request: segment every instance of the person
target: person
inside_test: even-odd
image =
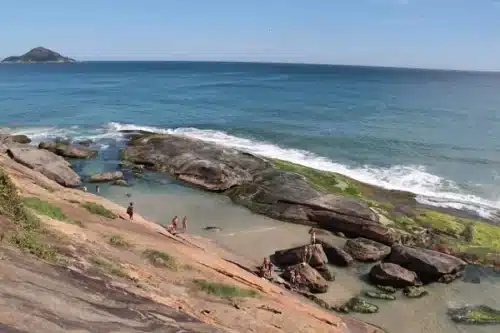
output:
[[[177,230],[177,226],[179,222],[178,216],[174,216],[174,217],[171,222],[172,223],[168,225],[167,230],[170,232],[176,231]]]
[[[272,277],[272,274],[274,270],[274,265],[273,263],[269,261],[268,266],[268,273],[269,277]]]
[[[96,185],[96,193],[99,194],[100,192],[100,186],[98,185]]]
[[[310,245],[306,246],[309,248],[307,260],[308,264],[310,262],[313,256],[315,251],[316,251],[316,247]]]
[[[316,244],[316,232],[314,228],[311,232],[311,244],[314,244],[312,245]]]
[[[183,220],[182,221],[182,231],[185,232],[187,231],[187,216],[184,216]]]
[[[131,201],[127,209],[127,213],[129,216],[130,220],[134,219],[133,218],[134,210],[133,204]]]
[[[269,261],[267,257],[265,258],[264,258],[262,266],[260,268],[260,276],[263,278],[267,277],[269,266]]]
[[[83,186],[82,189],[84,192],[87,192],[87,187],[85,186]]]
[[[294,269],[293,268],[290,272],[290,282],[292,286],[295,286],[296,282],[296,274]]]
[[[296,272],[295,277],[295,283],[297,286],[301,286],[300,285],[302,282],[302,277],[300,273],[298,272]]]
[[[302,260],[304,264],[305,263],[308,261],[309,257],[309,246],[305,246],[304,249],[302,256]]]

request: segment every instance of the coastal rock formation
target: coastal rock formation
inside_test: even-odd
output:
[[[97,155],[97,151],[93,150],[83,147],[78,147],[71,145],[67,143],[59,142],[41,142],[38,147],[40,149],[44,149],[52,152],[60,156],[69,158],[82,159],[86,159],[94,157]]]
[[[352,312],[363,313],[368,314],[377,313],[379,309],[378,306],[374,305],[359,297],[356,297],[352,298],[340,308],[345,312],[354,311]]]
[[[107,172],[96,174],[93,175],[89,177],[89,182],[97,183],[100,182],[106,182],[119,180],[123,179],[123,173],[120,171],[116,171],[114,172]]]
[[[292,266],[288,267],[284,272],[282,277],[288,281],[290,281],[290,273],[293,269],[296,274],[300,274],[301,278],[300,283],[298,281],[299,287],[305,286],[311,293],[326,293],[328,289],[328,282],[323,278],[319,272],[307,264],[302,263]]]
[[[398,288],[402,288],[415,285],[419,283],[416,273],[408,270],[398,265],[390,263],[384,263],[373,266],[371,270],[369,275],[372,282],[377,285],[390,286]]]
[[[462,272],[467,264],[464,261],[460,259],[450,255],[426,249],[408,247],[400,245],[392,246],[392,251],[385,261],[397,264],[407,269],[414,271],[422,282],[427,283],[438,281],[442,277],[446,275],[457,276],[457,273]]]
[[[58,53],[43,47],[37,47],[20,56],[11,56],[6,58],[1,62],[8,63],[70,63],[75,62],[75,60],[67,57],[65,57]]]
[[[329,263],[339,266],[347,266],[351,265],[354,260],[351,255],[339,247],[333,245],[329,242],[323,238],[317,239],[317,243],[321,244],[326,255]]]
[[[9,156],[17,162],[39,172],[63,186],[70,187],[76,187],[81,185],[80,176],[71,169],[70,163],[65,160],[61,157],[54,154],[46,150],[38,149],[32,146],[27,145],[23,147],[9,147],[7,152]]]
[[[317,225],[324,229],[367,238],[391,245],[398,240],[399,235],[386,226],[379,223],[377,214],[366,204],[352,197],[324,192],[314,186],[301,175],[276,169],[271,162],[263,158],[244,152],[180,135],[126,132],[129,141],[128,145],[121,153],[122,160],[144,166],[150,169],[168,173],[182,181],[209,191],[225,192],[234,202],[242,205],[257,213],[263,214],[281,220],[304,224]]]
[[[2,144],[6,145],[16,143],[23,144],[27,144],[31,143],[31,139],[25,135],[20,134],[16,135],[4,134],[0,134],[0,144]]]
[[[330,282],[336,281],[335,280],[335,274],[333,270],[327,265],[323,265],[315,268],[321,275],[326,280]]]
[[[409,286],[405,288],[404,287],[403,293],[406,297],[411,298],[420,298],[425,296],[428,295],[428,291],[421,287],[415,286]]]
[[[313,245],[306,245],[294,248],[283,250],[277,251],[271,256],[271,260],[279,267],[286,267],[298,264],[303,262],[305,253],[308,246],[310,254],[307,260],[309,265],[313,267],[319,267],[324,265],[328,263],[328,260],[320,244],[315,244]]]
[[[368,239],[362,238],[357,238],[348,240],[345,245],[344,250],[350,254],[356,259],[360,261],[377,261],[382,259],[388,255],[391,251],[390,247],[385,245]]]

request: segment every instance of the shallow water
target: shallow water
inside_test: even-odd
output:
[[[253,260],[258,261],[278,250],[305,244],[309,241],[308,227],[278,221],[252,213],[246,209],[235,205],[225,196],[204,192],[181,185],[160,175],[155,182],[140,181],[132,188],[109,186],[103,186],[101,192],[104,196],[124,206],[133,201],[138,213],[158,223],[168,224],[174,215],[189,217],[189,232],[209,238],[234,252]],[[455,324],[446,315],[449,306],[462,306],[468,304],[485,304],[500,309],[500,274],[494,275],[487,270],[470,266],[466,274],[466,278],[480,276],[480,284],[457,281],[449,285],[441,284],[434,284],[427,286],[430,295],[420,299],[408,299],[399,291],[396,302],[365,298],[380,307],[379,314],[353,314],[358,318],[384,328],[390,333],[498,333],[499,326],[471,326]],[[372,265],[357,263],[348,269],[335,267],[336,281],[331,283],[329,292],[320,296],[331,304],[340,304],[352,297],[369,290],[375,289],[366,282],[366,276]],[[220,232],[206,231],[202,228],[206,226],[213,226],[221,228]],[[337,238],[338,245],[343,246],[345,239]],[[125,193],[131,193],[131,198],[127,197]]]

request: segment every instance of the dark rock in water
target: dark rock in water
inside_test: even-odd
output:
[[[97,155],[97,151],[82,147],[76,147],[65,143],[59,142],[41,142],[38,147],[40,149],[44,149],[52,152],[58,155],[69,158],[82,159],[86,159],[94,157]]]
[[[203,230],[210,231],[214,231],[218,232],[222,230],[220,227],[212,226],[207,226],[203,228]]]
[[[469,324],[475,324],[479,325],[488,324],[500,324],[500,310],[495,309],[488,306],[482,305],[477,306],[471,306],[449,310],[449,314],[453,321],[460,323]]]
[[[392,247],[391,253],[386,259],[385,261],[397,264],[416,273],[421,281],[425,283],[435,282],[445,275],[453,275],[457,276],[457,273],[462,272],[466,266],[466,263],[462,260],[453,256],[430,250],[419,248],[415,248],[398,245]]]
[[[331,268],[327,265],[323,265],[315,268],[321,275],[326,280],[330,282],[336,281],[335,280],[335,274]]]
[[[378,306],[374,305],[359,297],[354,297],[349,300],[343,307],[347,308],[351,311],[355,312],[360,313],[370,314],[377,313],[379,309]]]
[[[396,298],[395,296],[379,292],[369,291],[365,292],[365,294],[368,297],[376,299],[389,300],[395,300]]]
[[[327,310],[331,310],[332,308],[329,304],[320,298],[308,292],[298,290],[297,292],[301,295],[316,303],[319,306]]]
[[[334,245],[330,237],[321,235],[322,236],[317,236],[316,242],[322,245],[324,251],[328,259],[329,263],[339,266],[347,266],[351,265],[354,260],[352,256],[339,247]]]
[[[360,261],[377,261],[382,259],[390,253],[391,249],[390,247],[385,245],[368,239],[362,238],[357,238],[353,240],[352,239],[348,240],[345,245],[344,250],[350,254],[356,259]]]
[[[89,181],[90,182],[95,182],[93,183],[102,182],[106,182],[119,180],[123,179],[123,173],[120,171],[117,171],[113,172],[106,172],[97,174],[90,176]]]
[[[420,298],[425,296],[428,295],[428,291],[421,287],[411,286],[410,287],[406,287],[403,291],[404,295],[408,297],[409,298]]]
[[[38,149],[35,147],[28,145],[24,147],[10,147],[7,152],[9,156],[17,162],[39,172],[63,186],[70,187],[77,187],[81,185],[80,177],[76,172],[71,169],[70,163],[65,160],[61,157],[54,154],[49,151]]]
[[[396,293],[397,289],[391,286],[376,285],[376,288],[387,293],[393,294]]]
[[[438,282],[448,284],[459,278],[460,278],[463,276],[463,272],[459,272],[451,274],[446,274],[442,276],[438,279]]]
[[[297,283],[298,287],[305,286],[312,293],[326,293],[328,290],[328,282],[321,276],[319,272],[307,264],[302,263],[297,265],[291,266],[286,269],[282,275],[284,279],[290,282],[291,277],[290,273],[292,270],[301,277]]]
[[[111,185],[127,187],[131,185],[126,181],[123,179],[118,179],[114,181],[111,184]]]
[[[384,263],[373,266],[370,272],[370,279],[374,284],[379,285],[391,286],[397,288],[403,288],[409,286],[413,286],[419,283],[416,273],[408,270],[396,264],[388,263]]]
[[[58,53],[43,47],[37,47],[20,56],[11,56],[6,58],[1,62],[8,63],[70,63],[75,62],[75,60],[67,57],[65,57]]]
[[[277,251],[271,256],[271,260],[279,267],[286,267],[298,264],[304,262],[304,254],[307,247],[311,253],[307,259],[308,264],[313,267],[319,267],[324,265],[328,263],[328,260],[324,252],[321,244],[311,244],[284,250]]]
[[[93,140],[89,139],[85,139],[87,140],[81,140],[76,142],[76,144],[80,145],[84,147],[89,147],[94,143]]]

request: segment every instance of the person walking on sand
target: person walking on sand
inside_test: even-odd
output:
[[[133,203],[131,201],[127,209],[127,213],[129,216],[130,220],[132,220],[133,219],[134,211]]]
[[[187,216],[184,216],[183,220],[182,221],[182,230],[184,233],[187,232]]]

